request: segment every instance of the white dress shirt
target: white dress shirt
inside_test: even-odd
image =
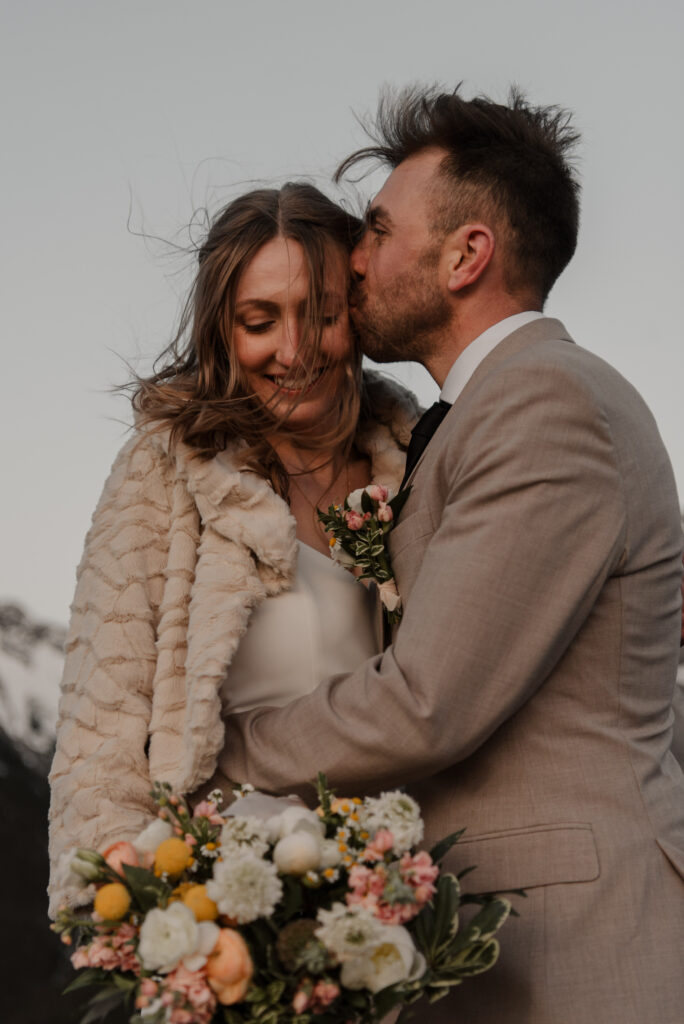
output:
[[[519,328],[536,319],[541,318],[544,314],[537,311],[524,311],[505,318],[490,327],[471,342],[457,358],[449,371],[441,391],[440,399],[453,404],[483,359],[506,337]]]

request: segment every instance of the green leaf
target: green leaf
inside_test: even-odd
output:
[[[373,501],[364,488],[361,495],[361,504],[363,512],[366,513],[367,512],[372,514],[374,511],[374,505]]]
[[[88,1004],[86,1012],[80,1021],[80,1024],[95,1024],[103,1019],[108,1013],[124,1003],[126,999],[125,995],[117,989],[109,986],[108,988],[92,997]]]
[[[511,905],[507,900],[497,897],[486,903],[469,923],[470,929],[477,929],[477,936],[479,940],[486,941],[498,931],[510,914]]]
[[[398,492],[388,503],[392,509],[395,522],[398,517],[412,491],[412,487],[408,487]]]
[[[448,835],[438,842],[430,851],[430,856],[434,863],[439,863],[449,851],[459,840],[465,832],[465,827]]]
[[[172,893],[172,887],[161,879],[157,877],[150,871],[144,868],[123,864],[123,872],[128,886],[139,908],[145,913],[160,905],[165,906]]]
[[[373,1003],[377,1016],[380,1021],[393,1009],[402,1002],[403,998],[401,991],[397,991],[395,987],[389,986],[376,994],[373,999]]]
[[[82,988],[98,985],[107,984],[108,980],[108,976],[100,969],[89,968],[80,972],[76,977],[63,991],[63,995]]]
[[[435,909],[435,918],[433,948],[437,948],[447,941],[456,933],[458,926],[458,913],[460,905],[460,886],[455,876],[445,873],[439,877],[436,894],[432,901]]]

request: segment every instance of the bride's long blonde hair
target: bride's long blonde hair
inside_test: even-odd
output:
[[[254,398],[232,343],[235,300],[240,274],[263,245],[277,236],[297,241],[302,247],[309,272],[309,288],[301,350],[307,353],[306,365],[315,366],[324,326],[324,298],[326,278],[341,250],[348,255],[358,235],[360,222],[310,184],[296,182],[277,189],[259,189],[243,195],[226,206],[215,219],[198,253],[198,272],[184,306],[176,336],[156,362],[153,375],[133,381],[133,405],[138,415],[138,423],[156,429],[169,429],[171,444],[183,442],[200,458],[209,459],[233,440],[240,439],[242,465],[270,480],[278,494],[288,496],[288,476],[268,438],[276,429],[287,429],[287,414],[279,416]],[[361,409],[361,358],[357,342],[337,396],[337,408],[330,420],[335,426],[321,433],[320,424],[300,437],[300,442],[315,451],[350,450]]]

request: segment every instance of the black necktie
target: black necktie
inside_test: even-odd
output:
[[[427,445],[451,407],[450,403],[440,400],[432,405],[423,415],[413,428],[411,440],[408,447],[405,473],[400,489],[403,488],[408,478],[415,467]]]

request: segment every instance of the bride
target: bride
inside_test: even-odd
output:
[[[280,189],[253,190],[222,210],[199,250],[197,275],[176,336],[156,373],[134,386],[135,431],[116,460],[94,515],[79,568],[68,637],[51,785],[50,838],[51,863],[50,912],[83,899],[67,869],[74,846],[100,848],[138,834],[154,812],[149,793],[153,779],[168,781],[176,792],[192,793],[217,781],[217,759],[223,749],[223,715],[261,705],[281,705],[315,688],[323,678],[348,671],[379,650],[371,595],[332,560],[316,512],[372,481],[398,489],[417,407],[411,395],[377,375],[362,375],[359,353],[347,314],[348,257],[359,223],[311,185],[291,182]]]

